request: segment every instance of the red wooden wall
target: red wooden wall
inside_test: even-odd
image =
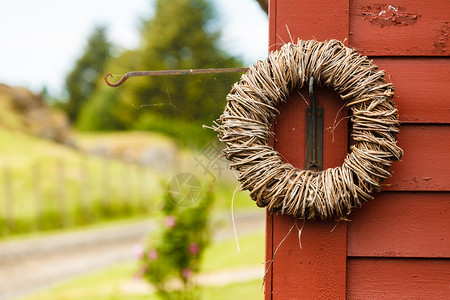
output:
[[[293,39],[346,39],[346,44],[357,49],[359,53],[370,56],[380,68],[385,69],[397,90],[395,96],[402,124],[398,142],[405,152],[403,160],[393,164],[393,177],[384,182],[383,192],[375,195],[375,199],[350,214],[351,222],[296,221],[291,216],[267,215],[266,255],[268,268],[273,257],[273,262],[266,276],[265,299],[450,299],[450,182],[448,174],[450,169],[450,0],[394,0],[389,2],[362,0],[270,0],[269,5],[269,42],[272,50]],[[299,95],[293,95],[282,108],[282,113],[274,128],[278,142],[273,146],[294,166],[305,168],[305,103]],[[331,130],[324,130],[324,168],[341,165],[348,150],[348,124],[344,120],[334,132],[334,143]],[[324,129],[332,126],[342,102],[332,91],[324,90],[318,95],[319,105],[325,109]],[[298,231],[302,226],[300,248]],[[307,100],[307,91],[301,91]],[[286,236],[292,226],[291,234]],[[338,119],[345,116],[342,112]]]

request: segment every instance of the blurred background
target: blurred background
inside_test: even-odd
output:
[[[211,126],[224,109],[226,96],[241,73],[135,77],[116,88],[108,87],[102,79],[106,73],[114,74],[110,81],[115,82],[129,71],[243,67],[265,58],[268,50],[267,0],[145,0],[123,1],[114,0],[46,1],[18,0],[2,3],[0,14],[0,299],[223,299],[236,298],[261,299],[264,270],[264,210],[257,209],[246,193],[236,191],[238,183],[226,160],[219,158],[222,148],[214,131],[203,126]]]

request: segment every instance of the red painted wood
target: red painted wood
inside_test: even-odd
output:
[[[273,216],[266,211],[266,224],[265,247],[265,269],[266,271],[264,279],[264,295],[266,300],[273,299],[272,291],[273,289],[272,281],[273,281],[272,263],[273,253],[274,252],[273,245],[273,222],[274,224]],[[276,25],[275,27],[277,16],[277,0],[270,0],[268,5],[269,27],[269,51],[275,50],[276,36]],[[272,141],[272,147],[273,145],[273,139]]]
[[[449,257],[449,192],[450,187],[446,174],[450,166],[449,116],[450,110],[448,105],[450,64],[447,58],[421,58],[417,56],[449,56],[447,47],[450,19],[450,3],[446,1],[416,1],[396,0],[378,5],[366,0],[339,1],[309,0],[300,2],[293,0],[272,0],[269,4],[269,41],[272,51],[284,41],[315,38],[319,40],[334,38],[344,40],[351,33],[348,43],[362,54],[376,56],[416,56],[407,58],[377,57],[374,62],[387,71],[397,89],[395,98],[402,123],[399,144],[405,151],[403,162],[393,164],[394,176],[385,182],[384,192],[376,195],[376,199],[350,214],[353,223],[339,223],[333,233],[334,222],[306,221],[301,236],[302,250],[299,245],[298,229],[294,226],[290,236],[286,236],[294,222],[293,218],[277,215],[267,218],[266,256],[268,261],[277,253],[266,278],[265,299],[344,299],[346,290],[348,299],[442,299],[448,288],[450,264],[448,259],[422,259],[417,257]],[[304,169],[305,141],[305,104],[301,97],[294,94],[282,108],[282,114],[274,128],[278,141],[274,147],[293,165]],[[343,121],[334,133],[336,143],[331,143],[331,130],[324,131],[324,168],[340,165],[347,152],[347,122]],[[336,95],[326,93],[318,97],[325,108],[325,128],[332,126],[336,113],[342,104]],[[383,256],[410,257],[414,259],[388,259]],[[348,260],[346,264],[346,252],[347,226],[348,230]],[[377,256],[380,258],[363,258],[362,256]],[[301,228],[301,221],[296,225]]]
[[[274,260],[272,285],[273,291],[273,299],[345,299],[346,281],[346,239],[341,237],[346,237],[346,222],[337,223],[332,221],[306,221],[304,225],[302,220],[297,220],[297,226],[294,226],[289,236],[285,238],[296,220],[292,217],[285,217],[275,216],[274,229],[273,250],[278,249]],[[301,229],[301,236],[299,240],[299,229]]]
[[[401,125],[398,144],[405,152],[401,162],[395,162],[391,169],[393,173],[392,177],[383,182],[383,190],[398,191],[450,191],[450,181],[448,177],[450,166],[450,126],[446,125],[417,125],[411,124],[402,126]]]
[[[348,226],[347,256],[376,257],[431,257],[450,258],[450,193],[421,193],[399,192],[383,192],[375,195],[375,199],[354,212],[350,216],[351,221]]]
[[[308,107],[306,101],[310,101],[307,89],[303,89],[294,93],[280,108],[281,114],[276,122],[275,126],[276,141],[274,146],[283,156],[286,161],[301,169],[305,169],[306,139],[305,135],[306,127],[306,110]],[[316,88],[317,106],[324,108],[323,168],[341,166],[347,154],[347,142],[348,124],[345,120],[339,121],[348,116],[348,110],[344,107],[345,103],[341,99],[338,94],[327,88]],[[331,129],[336,126],[334,131]]]
[[[436,259],[391,259],[353,258],[348,260],[347,269],[347,299],[375,299],[380,300],[384,299],[409,300],[413,299],[434,300],[450,299],[450,290],[449,286],[450,278],[450,260]]]
[[[269,46],[268,50],[271,51],[275,50],[275,49],[280,47],[276,45],[277,41],[277,29],[276,27],[278,15],[277,17],[277,7],[278,3],[276,2],[279,0],[270,0],[269,3],[268,11],[269,23]]]
[[[446,0],[425,0],[421,1],[401,0],[384,1],[362,0],[350,0],[350,46],[356,48],[360,53],[373,56],[448,56],[450,52],[449,42],[450,30],[450,2]]]
[[[272,230],[272,236],[266,239],[267,260],[270,260],[278,247],[278,251],[273,262],[270,288],[266,278],[265,299],[345,299],[346,257],[346,223],[340,223],[332,233],[334,222],[307,221],[302,232],[302,250],[299,246],[298,231],[295,227],[288,238],[280,245],[294,222],[293,218],[287,216],[276,215],[267,219],[268,231]],[[283,42],[294,41],[298,38],[323,40],[335,38],[342,40],[348,38],[348,3],[337,0],[308,0],[300,2],[293,0],[271,0],[269,6],[269,42],[272,50]],[[280,141],[275,144],[275,149],[284,155],[285,159],[295,166],[303,169],[305,164],[305,114],[306,104],[300,96],[294,93],[282,107],[282,113],[275,127],[276,138]],[[332,143],[332,130],[324,130],[324,168],[340,165],[347,152],[347,122],[343,121],[334,132],[335,143]],[[332,127],[336,114],[343,103],[337,95],[328,93],[318,96],[320,105],[325,108],[324,128]]]
[[[442,58],[375,58],[374,63],[387,72],[387,78],[391,80],[396,89],[394,98],[399,110],[399,118],[402,123],[450,123],[450,103],[449,99],[450,93],[450,59]]]
[[[316,39],[320,41],[331,39],[337,39],[343,41],[348,38],[349,28],[348,19],[349,3],[339,0],[305,0],[301,1],[293,0],[271,0],[271,8],[276,9],[276,16],[271,16],[269,27],[275,28],[275,33],[269,30],[270,34],[275,34],[274,39],[275,43],[291,42],[291,36],[294,42],[299,38],[304,39]],[[289,35],[288,29],[291,35]]]
[[[305,299],[316,299],[320,298],[329,299],[345,299],[346,237],[346,226],[345,222],[338,225],[335,230],[330,232],[337,223],[318,221],[306,221],[301,237],[303,249],[299,248],[298,230],[303,224],[300,220],[289,237],[281,244],[275,258],[273,265],[272,290],[274,299],[296,299],[295,296]],[[301,96],[295,93],[281,109],[282,111],[274,129],[279,142],[275,143],[275,147],[284,157],[286,161],[291,162],[294,166],[304,169],[306,111],[307,105]],[[324,168],[341,165],[347,152],[347,122],[341,122],[334,132],[334,142],[331,130],[324,130]],[[338,111],[343,103],[338,95],[328,90],[318,90],[318,107],[325,107],[324,118],[324,129],[333,126]],[[294,223],[294,219],[288,216],[274,215],[273,220],[272,246],[273,254]],[[304,97],[309,100],[306,91],[302,90]]]
[[[274,251],[273,246],[273,215],[266,211],[266,223],[265,246],[265,264],[264,287],[264,291],[265,299],[272,299],[272,293],[273,287],[272,283],[273,279],[272,266],[272,260]]]

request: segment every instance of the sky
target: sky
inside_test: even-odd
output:
[[[85,47],[88,37],[96,25],[104,25],[108,27],[108,37],[116,45],[125,49],[132,49],[139,44],[139,29],[141,20],[153,15],[152,0],[81,0],[73,1],[51,0],[13,0],[0,3],[0,82],[12,86],[25,86],[36,92],[40,92],[45,85],[51,95],[56,96],[62,93],[65,76],[72,68]],[[260,8],[256,0],[210,0],[215,5],[222,31],[221,46],[231,54],[241,57],[247,65],[266,57],[268,41],[268,17]]]

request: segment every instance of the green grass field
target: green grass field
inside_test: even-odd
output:
[[[101,221],[141,216],[148,217],[153,212],[158,210],[158,204],[170,178],[180,172],[192,172],[206,185],[211,184],[215,187],[216,195],[215,210],[229,210],[232,196],[237,183],[232,173],[223,171],[225,175],[213,178],[197,167],[195,158],[202,155],[195,151],[183,149],[176,150],[177,168],[164,171],[150,167],[140,166],[120,160],[87,154],[72,148],[17,132],[0,129],[0,237],[22,234],[37,231],[43,231],[81,226]],[[97,145],[102,145],[113,151],[138,151],[143,148],[156,145],[164,149],[173,147],[174,141],[159,134],[144,132],[123,132],[119,133],[100,133],[76,134],[77,145],[88,151]],[[236,210],[254,207],[246,193],[236,193],[235,206]]]
[[[19,133],[7,131],[0,129],[0,200],[0,236],[59,228],[77,226],[94,222],[98,220],[120,218],[148,212],[160,196],[162,191],[160,181],[165,178],[149,168],[144,168],[117,160],[87,155],[68,147]]]
[[[130,288],[126,288],[128,283],[132,282],[137,266],[136,262],[127,262],[118,264],[112,267],[70,280],[57,286],[23,298],[21,300],[76,300],[80,299],[87,300],[103,300],[126,299],[130,300],[147,299],[158,299],[155,294]],[[217,271],[259,266],[264,263],[264,234],[263,229],[255,233],[239,236],[241,251],[237,252],[234,238],[229,238],[212,244],[206,251],[203,262],[202,269],[206,274]],[[247,281],[218,286],[199,287],[200,299],[263,299],[262,274],[260,279],[251,278]]]

